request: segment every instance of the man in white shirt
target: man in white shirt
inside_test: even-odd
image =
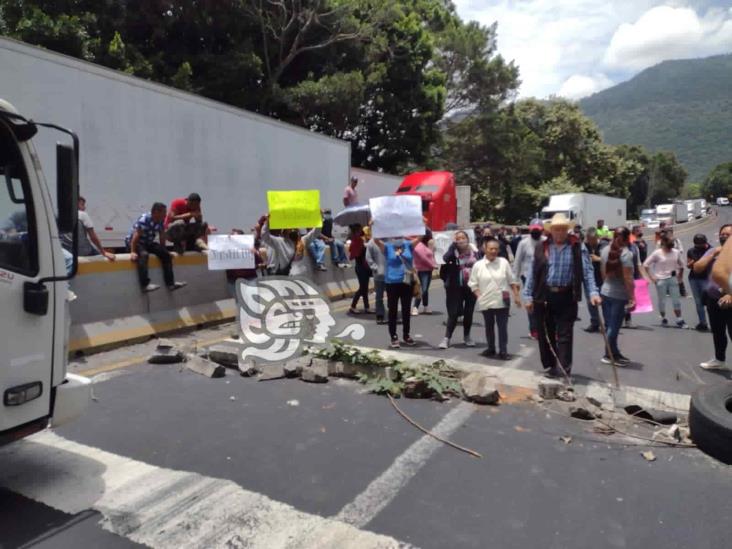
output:
[[[86,201],[84,197],[79,196],[78,201],[78,221],[77,228],[78,250],[78,256],[91,256],[102,255],[107,259],[111,261],[115,261],[116,257],[112,252],[105,251],[94,229],[93,223],[90,217],[86,211]],[[62,242],[67,251],[71,251],[72,243],[72,234],[62,235]]]

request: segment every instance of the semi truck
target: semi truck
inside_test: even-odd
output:
[[[422,208],[428,227],[434,231],[443,231],[447,225],[452,224],[466,228],[470,221],[470,186],[456,186],[454,176],[451,172],[443,171],[425,171],[408,174],[397,188],[395,194],[419,195],[422,200]]]
[[[90,399],[91,389],[88,379],[67,372],[69,316],[68,305],[68,281],[75,275],[77,241],[73,245],[70,259],[64,257],[59,237],[63,233],[76,234],[77,221],[79,140],[73,132],[55,124],[34,122],[22,115],[7,101],[0,99],[0,250],[0,332],[3,342],[0,357],[0,391],[2,398],[0,409],[0,445],[26,436],[52,425],[57,426],[71,420],[83,412]],[[65,138],[55,148],[55,207],[32,139],[41,131]],[[66,259],[72,264],[67,268]]]
[[[202,196],[203,213],[213,231],[227,233],[233,228],[249,229],[268,208],[266,190],[320,189],[321,208],[341,209],[343,190],[350,179],[350,143],[188,93],[63,55],[0,37],[0,65],[3,75],[13,75],[2,79],[2,95],[22,112],[29,113],[36,119],[54,119],[59,125],[76,129],[85,146],[79,169],[88,212],[104,247],[120,248],[133,222],[156,201],[164,202],[196,192]],[[49,136],[39,135],[35,143],[42,163],[49,166],[54,161],[55,143]],[[393,181],[385,194],[390,194],[396,185]]]
[[[661,204],[656,206],[657,215],[659,222],[665,222],[668,224],[676,224],[688,222],[688,209],[685,203],[672,203],[670,204]]]
[[[702,216],[702,207],[701,200],[697,199],[691,199],[685,201],[687,208],[687,216],[689,221],[703,217]]]
[[[548,205],[541,210],[541,217],[545,220],[549,220],[557,213],[563,213],[571,220],[583,227],[595,226],[598,220],[604,220],[604,224],[608,227],[613,228],[624,226],[626,222],[627,203],[625,199],[587,193],[566,193],[551,196]]]

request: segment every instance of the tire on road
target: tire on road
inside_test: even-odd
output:
[[[704,452],[726,464],[732,464],[732,382],[726,382],[720,385],[704,386],[698,389],[692,394],[690,407],[689,420],[690,435],[695,444]]]

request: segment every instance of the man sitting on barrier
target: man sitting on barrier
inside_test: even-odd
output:
[[[207,250],[208,225],[203,221],[201,207],[201,196],[196,193],[192,193],[186,198],[177,198],[172,201],[165,220],[165,227],[167,238],[172,242],[175,252],[181,254],[187,250],[202,251]]]
[[[159,285],[151,283],[148,271],[149,253],[156,255],[160,260],[162,265],[165,284],[171,291],[179,289],[185,286],[186,282],[175,282],[172,264],[172,255],[165,247],[165,234],[163,228],[163,223],[166,216],[166,207],[164,203],[157,202],[152,205],[151,211],[140,216],[134,224],[125,240],[126,247],[130,253],[130,260],[137,263],[137,268],[140,286],[145,294],[159,289]],[[157,235],[159,242],[154,242]]]

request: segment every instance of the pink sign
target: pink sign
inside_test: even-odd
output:
[[[635,294],[636,306],[633,312],[636,313],[646,313],[653,312],[653,304],[650,296],[648,280],[642,279],[638,279],[634,281],[635,283]]]

